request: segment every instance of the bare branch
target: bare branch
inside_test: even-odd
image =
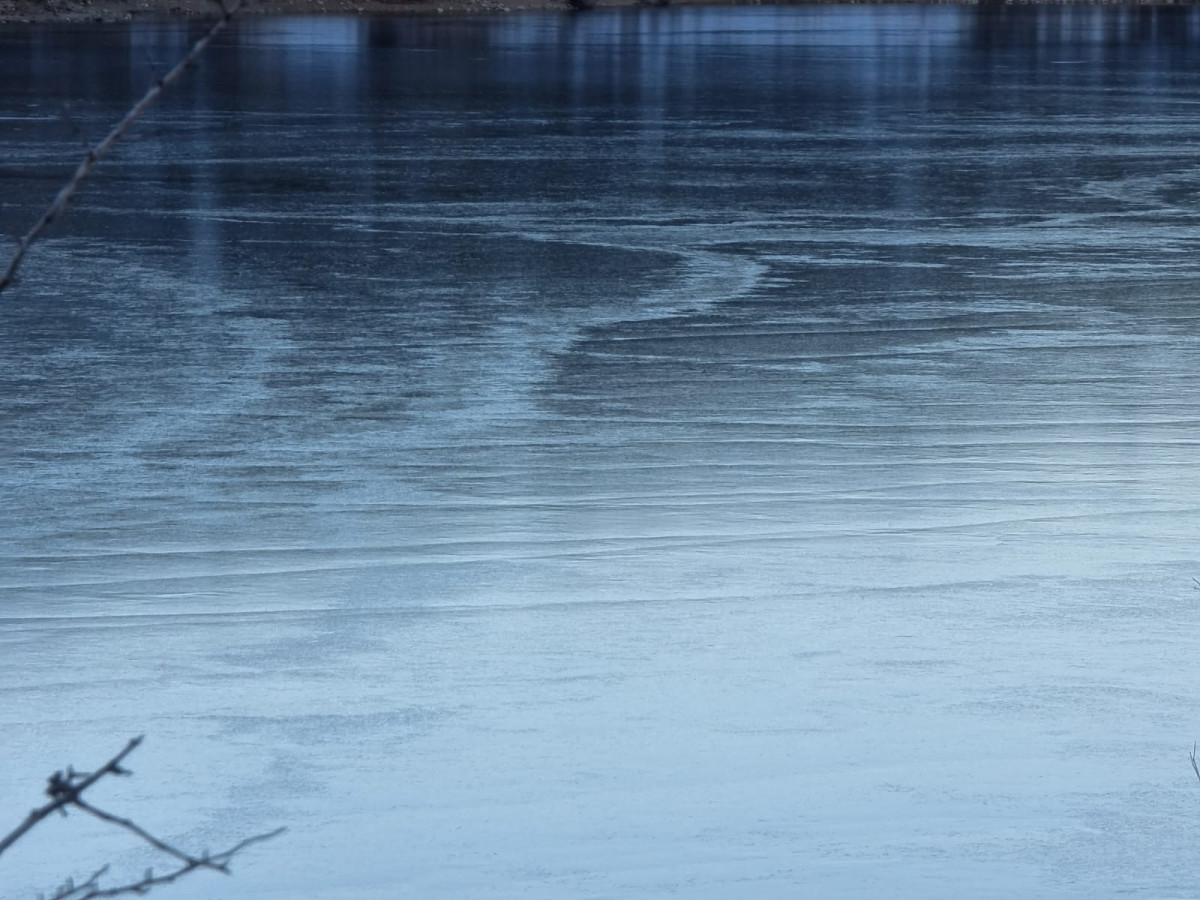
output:
[[[185,864],[200,867],[221,868],[205,860],[198,859],[162,841],[143,829],[131,820],[119,817],[91,805],[79,798],[75,798],[72,805],[100,819],[125,829],[160,851],[174,857]]]
[[[51,205],[27,234],[20,239],[5,272],[0,278],[0,294],[13,280],[26,252],[42,231],[63,214],[69,202],[98,160],[104,156],[166,88],[199,58],[213,38],[226,27],[241,6],[241,0],[234,0],[230,3],[219,2],[220,16],[207,33],[197,40],[185,57],[166,74],[156,79],[143,96],[102,140],[88,150],[69,181],[61,188]]]
[[[1189,755],[1189,758],[1193,769],[1197,776],[1198,780],[1200,780],[1200,765],[1197,761],[1197,745],[1194,741],[1194,745]]]
[[[0,841],[1,854],[37,824],[56,811],[64,814],[72,807],[131,833],[156,850],[173,858],[179,864],[173,869],[158,876],[149,868],[141,879],[112,887],[101,887],[100,880],[108,871],[108,865],[101,867],[79,884],[69,878],[50,895],[49,900],[95,900],[127,894],[143,894],[155,887],[170,883],[198,869],[209,869],[229,875],[229,864],[236,855],[251,845],[277,837],[287,829],[282,828],[247,838],[220,853],[193,855],[179,849],[150,833],[129,819],[120,817],[92,805],[82,798],[83,792],[107,775],[122,776],[132,773],[122,765],[125,759],[144,739],[140,736],[129,741],[119,753],[94,772],[78,773],[72,767],[57,771],[49,777],[46,790],[52,801],[32,811],[20,825]]]
[[[280,827],[272,831],[249,837],[230,848],[217,854],[207,857],[209,861],[224,871],[227,871],[227,867],[232,858],[243,850],[255,844],[270,840],[287,832],[287,827]]]
[[[68,878],[66,882],[51,896],[51,900],[63,900],[78,893],[94,887],[98,887],[99,880],[108,870],[110,866],[106,865],[98,869],[81,884],[75,885],[73,880]],[[39,900],[45,900],[44,895],[39,894]]]
[[[46,792],[52,799],[50,803],[31,811],[24,821],[0,841],[0,855],[35,825],[48,816],[77,801],[82,793],[106,775],[130,775],[129,770],[123,768],[121,764],[128,755],[141,744],[144,736],[139,736],[130,740],[118,754],[93,773],[76,773],[69,766],[66,772],[58,771],[49,776]]]
[[[47,900],[95,900],[127,894],[143,894],[155,887],[170,883],[200,868],[210,868],[229,874],[228,863],[237,854],[249,846],[274,838],[285,832],[285,827],[248,838],[227,850],[210,857],[193,858],[176,869],[162,875],[154,875],[152,870],[147,870],[143,878],[137,881],[109,888],[101,888],[97,880],[106,870],[101,870],[79,886],[68,882]]]

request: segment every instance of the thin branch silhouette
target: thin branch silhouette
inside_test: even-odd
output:
[[[32,810],[12,831],[0,838],[0,857],[31,830],[56,812],[64,816],[73,808],[129,832],[151,847],[175,860],[175,868],[155,876],[153,869],[147,869],[141,879],[110,887],[101,886],[100,879],[110,870],[108,865],[102,866],[78,884],[69,878],[50,895],[50,900],[94,900],[128,894],[144,894],[155,887],[171,883],[198,869],[207,869],[229,874],[229,864],[235,856],[250,846],[277,837],[287,829],[283,828],[249,837],[218,853],[190,854],[155,836],[131,820],[106,811],[84,800],[83,793],[106,776],[128,776],[132,774],[123,762],[142,743],[144,735],[132,739],[114,756],[93,772],[78,772],[72,767],[54,772],[47,780],[45,791],[50,801]],[[213,0],[220,10],[220,17],[169,72],[156,78],[141,98],[100,142],[89,148],[70,179],[59,191],[51,205],[26,235],[19,240],[0,282],[0,293],[12,282],[28,249],[46,228],[64,213],[70,201],[94,166],[157,99],[167,87],[193,65],[215,36],[226,27],[241,7],[243,0]],[[79,131],[67,108],[63,110],[64,119],[73,130]]]
[[[125,758],[143,742],[145,736],[138,736],[130,740],[120,752],[93,773],[77,773],[69,766],[66,771],[57,771],[48,778],[46,792],[51,798],[51,802],[31,811],[24,821],[0,841],[0,855],[39,822],[56,811],[61,811],[78,798],[80,794],[106,775],[127,776],[132,773],[121,765]]]
[[[131,833],[145,843],[174,860],[174,868],[155,876],[153,869],[147,869],[141,879],[110,887],[102,887],[99,880],[110,870],[106,864],[78,884],[69,878],[49,896],[49,900],[94,900],[126,894],[143,894],[155,887],[170,883],[200,868],[230,874],[229,864],[235,856],[248,847],[278,836],[287,829],[283,828],[249,837],[218,853],[191,854],[155,836],[131,820],[100,809],[83,799],[83,793],[106,776],[128,776],[133,773],[124,766],[124,760],[143,742],[143,735],[130,740],[121,751],[93,772],[76,772],[72,767],[54,772],[47,780],[46,792],[50,801],[32,810],[20,824],[0,840],[0,856],[34,827],[56,812],[65,815],[73,808]]]
[[[0,278],[0,294],[13,281],[27,251],[45,229],[65,212],[68,204],[94,166],[157,99],[168,86],[182,75],[200,56],[214,37],[227,26],[242,5],[242,0],[235,0],[228,4],[222,0],[214,0],[220,10],[220,17],[205,34],[195,42],[188,53],[166,74],[156,78],[143,96],[100,142],[89,148],[70,179],[59,191],[51,205],[30,230],[20,239],[4,273]]]
[[[165,874],[155,875],[152,869],[147,869],[143,877],[136,881],[109,888],[102,888],[98,879],[109,871],[107,865],[93,873],[86,881],[76,885],[69,880],[45,900],[92,900],[129,894],[143,894],[155,887],[171,883],[199,868],[211,869],[230,875],[229,863],[234,856],[251,845],[271,839],[285,832],[286,828],[282,828],[248,838],[220,853],[194,858]]]

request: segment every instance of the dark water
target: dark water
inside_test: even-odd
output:
[[[1013,897],[1192,896],[1200,880],[1188,827],[1199,800],[1185,754],[1200,719],[1194,688],[1200,421],[1200,11],[1187,8],[817,7],[658,9],[437,20],[243,20],[102,167],[0,304],[0,725],[5,759],[1,796],[24,796],[51,767],[106,754],[126,734],[150,732],[139,798],[177,811],[181,835],[209,844],[284,822],[293,834],[247,861],[236,890],[299,897]],[[191,25],[0,30],[0,231],[17,235],[40,213],[80,153],[200,31]],[[45,888],[66,873],[52,844],[29,849],[18,887]]]

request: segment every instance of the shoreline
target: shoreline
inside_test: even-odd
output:
[[[531,10],[554,11],[571,11],[567,0],[252,0],[239,9],[238,17],[282,16],[359,16],[368,17],[462,16],[498,14]],[[37,23],[114,23],[134,21],[181,21],[211,19],[218,13],[217,0],[0,0],[0,24]],[[596,9],[662,5],[702,6],[707,5],[876,5],[895,3],[910,5],[979,5],[981,0],[805,0],[801,3],[765,3],[761,0],[681,0],[677,3],[636,0],[593,0]],[[1198,0],[982,0],[1002,5],[1121,6],[1192,6]]]

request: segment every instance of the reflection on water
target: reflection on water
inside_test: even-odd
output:
[[[748,878],[759,896],[1095,896],[1185,893],[1200,873],[1178,822],[1191,810],[1181,755],[1199,713],[1188,678],[1197,614],[1190,588],[1197,528],[1197,109],[1200,12],[1192,8],[980,7],[804,7],[660,9],[448,20],[248,20],[240,23],[95,179],[4,301],[0,359],[0,559],[2,719],[11,750],[5,795],[77,744],[109,751],[110,735],[149,731],[169,755],[205,761],[173,802],[207,836],[293,823],[287,858],[255,861],[244,886],[324,897],[645,895],[730,896]],[[98,134],[198,32],[190,24],[100,28],[11,28],[0,35],[0,228],[15,234],[48,202],[86,135]],[[213,797],[214,771],[234,793]]]

